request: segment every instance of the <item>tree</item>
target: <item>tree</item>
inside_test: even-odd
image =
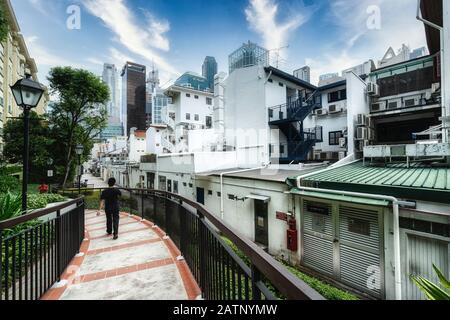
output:
[[[47,169],[47,163],[49,159],[53,157],[52,149],[55,141],[50,134],[50,129],[46,119],[39,116],[33,111],[30,114],[30,136],[29,153],[30,157],[29,166],[30,178],[31,182],[35,182],[39,183],[42,178],[45,178]],[[22,164],[23,158],[24,136],[24,124],[23,119],[10,119],[5,125],[3,135],[3,139],[5,143],[3,154],[6,161],[10,163],[18,163]]]
[[[53,136],[57,141],[62,142],[54,146],[61,151],[64,158],[59,168],[65,171],[63,177],[62,183],[65,187],[69,178],[73,174],[76,162],[75,148],[77,144],[81,144],[85,146],[84,155],[84,160],[89,155],[92,149],[94,139],[107,124],[107,116],[106,109],[103,107],[109,99],[109,88],[94,74],[85,70],[68,67],[56,67],[51,70],[48,77],[50,93],[58,98],[52,110],[49,114],[49,118],[52,128]]]

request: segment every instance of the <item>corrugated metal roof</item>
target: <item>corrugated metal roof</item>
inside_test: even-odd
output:
[[[366,192],[370,192],[376,194],[383,194],[412,199],[436,201],[446,203],[450,203],[450,168],[440,167],[434,167],[418,163],[412,164],[410,168],[407,168],[406,164],[390,164],[386,166],[381,166],[365,165],[361,162],[357,162],[325,172],[313,175],[302,180],[302,185],[323,188],[343,188],[342,190]],[[443,196],[448,199],[440,199]]]

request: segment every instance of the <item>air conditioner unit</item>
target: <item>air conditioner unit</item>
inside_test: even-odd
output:
[[[387,109],[389,110],[393,110],[396,109],[401,108],[402,104],[401,106],[401,100],[399,99],[395,99],[397,100],[392,100],[388,101],[387,105]]]
[[[339,152],[339,160],[340,160],[344,159],[347,155],[347,152],[343,151],[344,152]]]
[[[380,93],[379,86],[375,83],[368,83],[367,87],[367,91],[368,95],[373,96],[379,96],[379,91]]]
[[[317,116],[323,116],[328,114],[328,110],[324,108],[320,109],[316,109],[314,113]]]
[[[318,161],[322,159],[320,159],[321,154],[320,153],[316,153],[315,155],[314,153],[314,160]]]
[[[421,97],[417,96],[413,97],[409,97],[404,99],[404,106],[406,107],[410,107],[419,106],[421,103]]]
[[[339,113],[343,111],[342,107],[341,107],[337,105],[329,105],[329,113],[332,114]]]
[[[358,114],[356,117],[356,125],[359,126],[366,126],[367,124],[367,116],[364,114]]]
[[[364,127],[361,127],[357,128],[357,135],[356,139],[359,140],[367,140],[369,139],[369,135],[368,131],[370,131],[366,128]]]
[[[345,148],[347,145],[347,139],[345,138],[340,138],[339,140],[339,144],[340,148]]]
[[[433,83],[431,88],[432,94],[437,92],[440,88],[440,83]]]
[[[371,111],[374,112],[382,111],[386,109],[386,101],[380,101],[376,103],[373,103],[371,107]]]
[[[370,146],[370,142],[367,140],[361,140],[356,142],[356,147],[357,151],[363,152],[365,147]]]

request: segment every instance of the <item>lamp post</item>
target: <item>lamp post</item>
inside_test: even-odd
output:
[[[78,165],[79,169],[78,176],[78,193],[80,196],[81,192],[81,179],[82,175],[81,164],[81,157],[84,151],[84,149],[83,145],[77,145],[75,149],[76,153],[78,156]]]
[[[51,177],[53,177],[53,171],[51,166],[53,165],[54,161],[52,158],[49,158],[47,161],[48,169],[48,173],[47,173],[49,189],[49,193],[51,193],[51,185],[50,180],[52,180]]]
[[[27,210],[27,188],[28,184],[29,140],[29,117],[31,109],[35,108],[39,103],[45,90],[41,84],[32,80],[31,75],[27,74],[25,78],[17,81],[11,88],[16,104],[23,109],[24,131],[23,165],[22,208],[23,213],[25,214]]]

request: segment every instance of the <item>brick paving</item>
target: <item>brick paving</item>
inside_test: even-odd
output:
[[[119,239],[114,241],[111,236],[106,235],[105,216],[96,217],[96,211],[87,211],[85,239],[82,245],[79,256],[75,257],[62,276],[61,282],[57,284],[43,296],[42,300],[196,300],[200,294],[200,290],[185,261],[178,259],[181,253],[171,240],[166,237],[164,232],[147,221],[143,221],[138,217],[122,213],[119,230]]]

